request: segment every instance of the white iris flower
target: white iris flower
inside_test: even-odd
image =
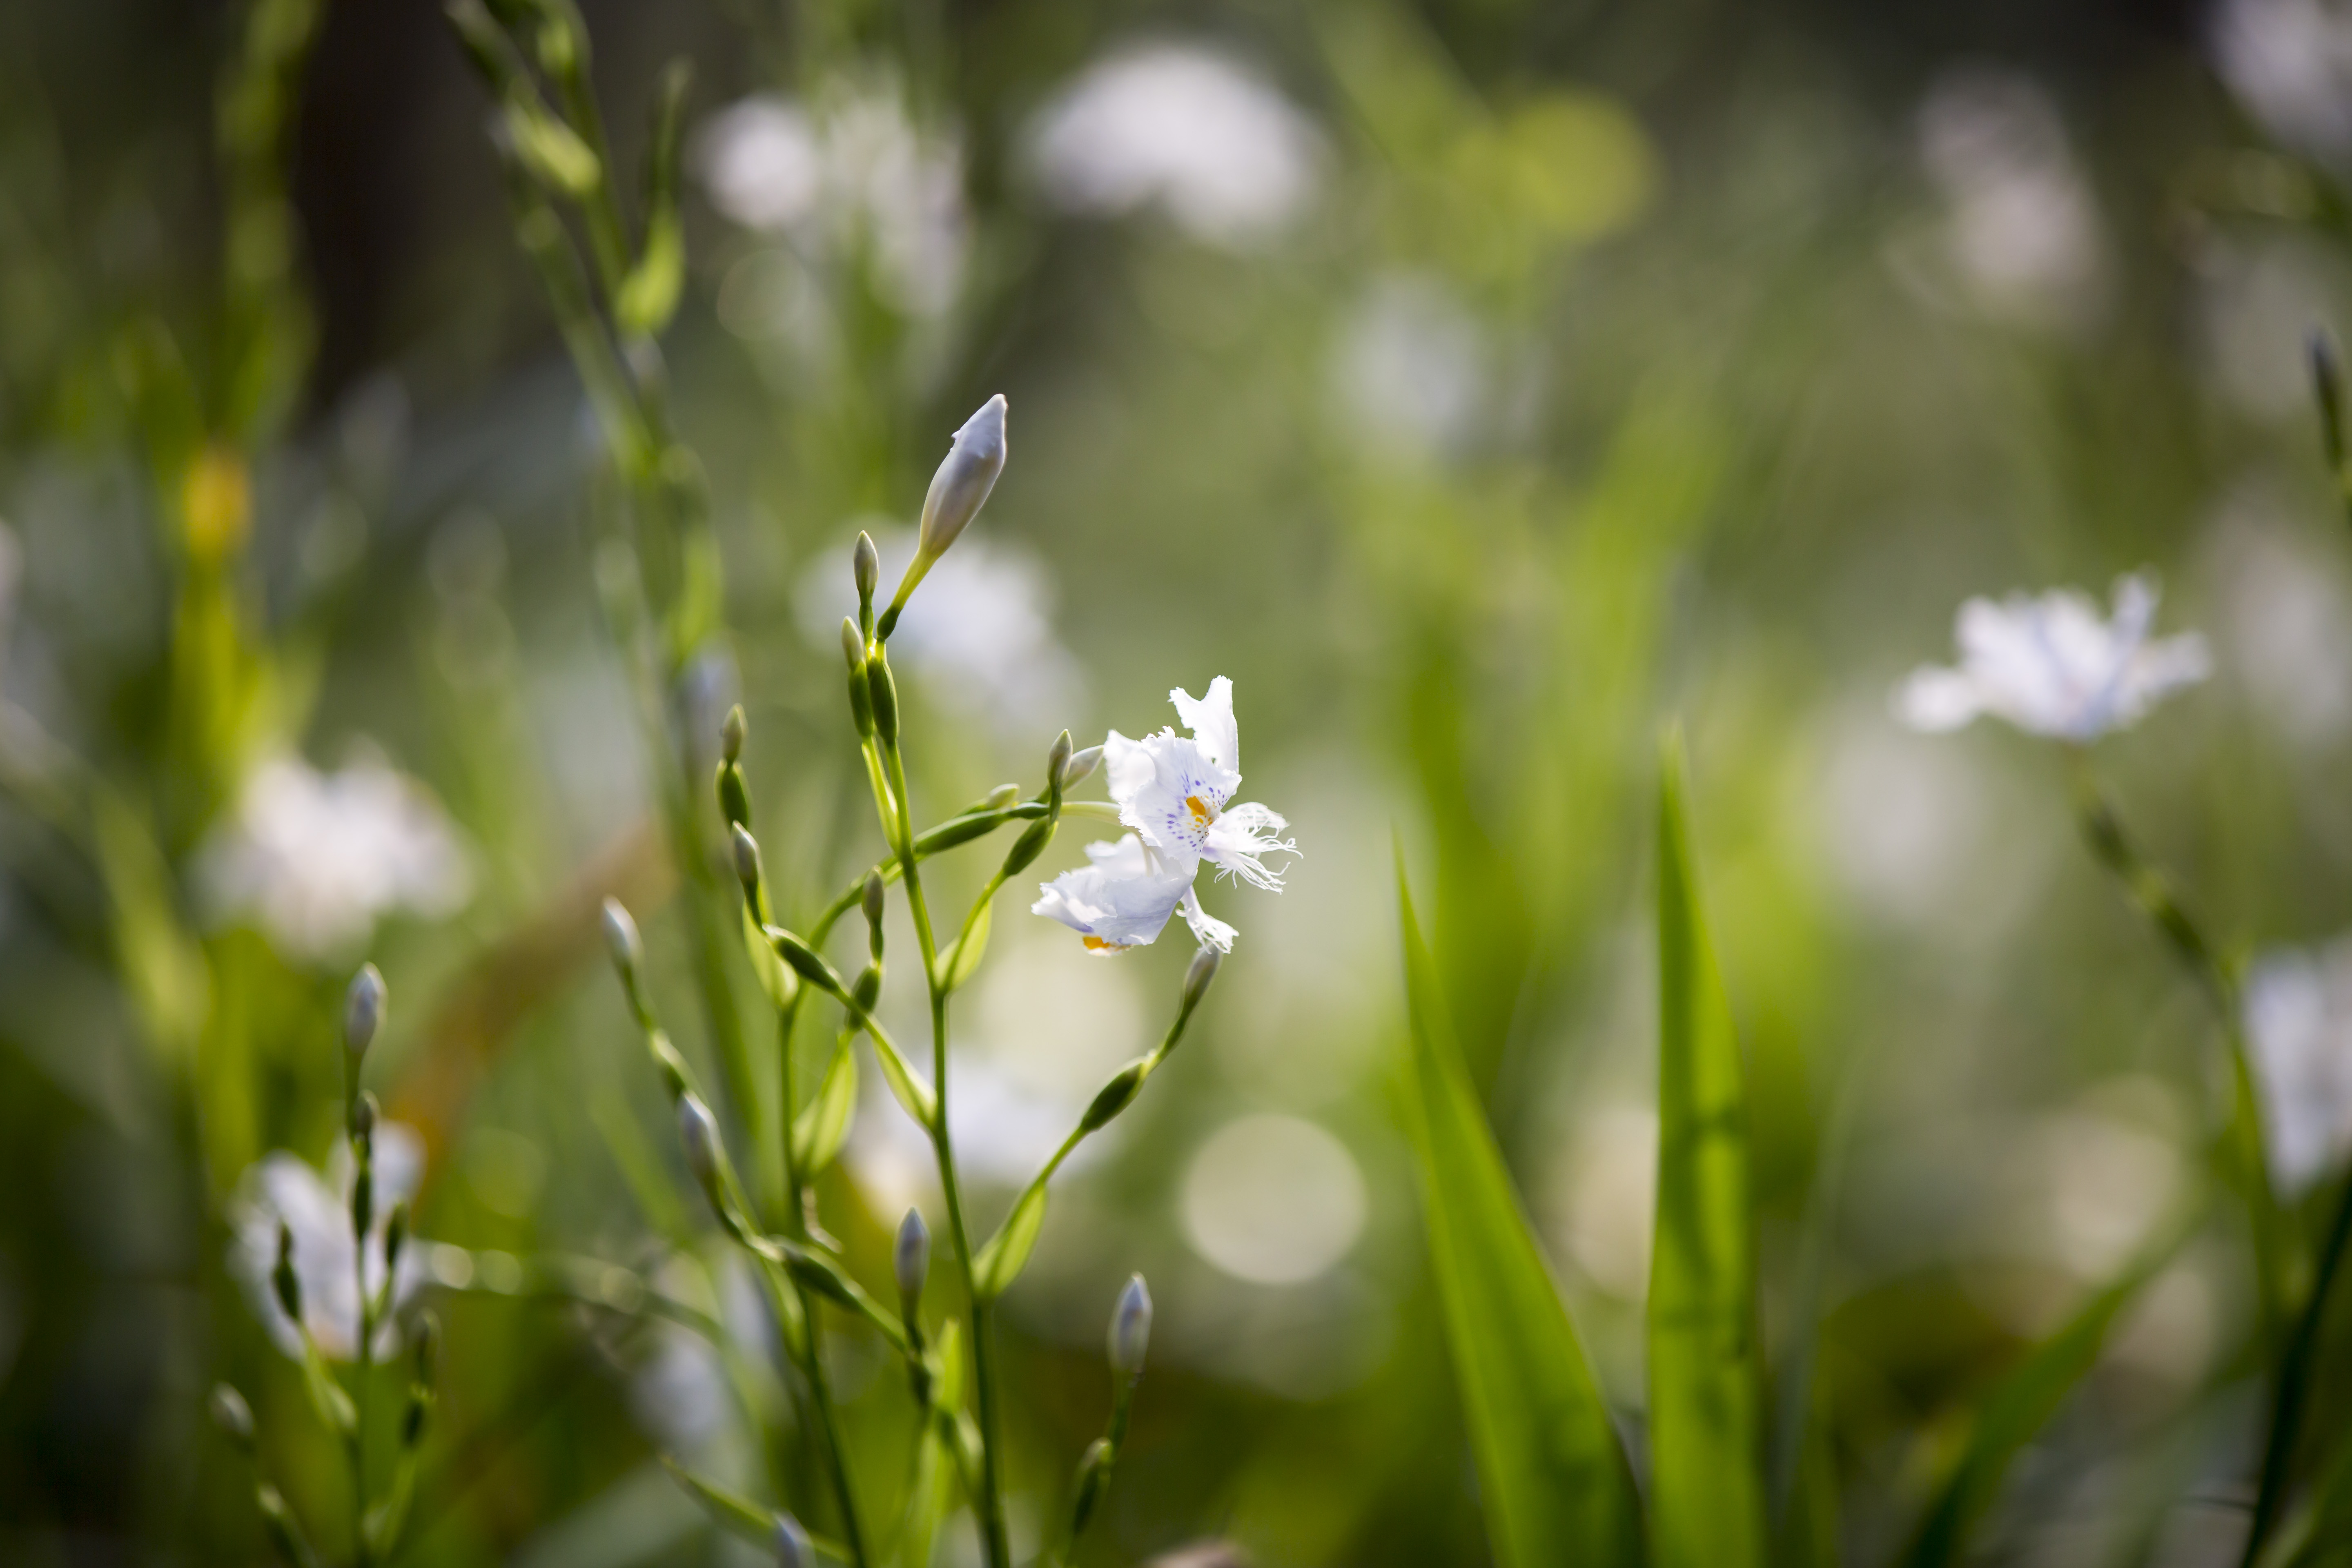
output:
[[[1940,731],[1961,728],[1980,715],[1990,714],[2032,733],[2082,742],[2133,723],[2164,697],[2210,674],[2210,659],[2203,638],[2193,633],[2165,638],[2149,637],[2158,591],[2144,573],[2125,577],[2116,584],[2113,617],[2102,621],[2096,603],[2079,592],[2060,589],[2036,597],[2016,593],[2000,603],[1975,597],[1960,607],[1955,631],[1962,658],[1958,668],[1922,667],[1906,680],[1895,697],[1899,717],[1916,730]]]
[[[1132,830],[1116,844],[1097,842],[1087,848],[1090,864],[1045,883],[1033,910],[1079,931],[1090,952],[1112,952],[1151,942],[1171,915],[1181,910],[1198,941],[1229,952],[1237,932],[1202,910],[1192,885],[1202,862],[1263,889],[1279,891],[1282,875],[1260,859],[1266,852],[1299,853],[1293,842],[1277,837],[1287,823],[1280,815],[1257,803],[1230,804],[1241,783],[1231,680],[1222,676],[1212,681],[1207,697],[1196,700],[1180,688],[1170,695],[1192,737],[1181,737],[1171,727],[1139,742],[1111,731],[1104,743],[1104,768],[1122,821]]]

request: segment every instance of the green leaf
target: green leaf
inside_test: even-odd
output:
[[[666,1453],[660,1458],[675,1480],[721,1523],[761,1546],[772,1548],[775,1541],[776,1517],[774,1510],[758,1504],[728,1489],[693,1473]]]
[[[933,1128],[937,1112],[937,1099],[931,1088],[917,1076],[893,1046],[869,1031],[868,1037],[873,1043],[877,1058],[887,1086],[903,1109],[928,1131]]]
[[[815,1096],[796,1116],[793,1131],[794,1161],[804,1181],[829,1166],[842,1149],[855,1111],[858,1079],[850,1035],[843,1035]]]
[[[1658,1196],[1648,1309],[1653,1536],[1659,1568],[1762,1568],[1769,1542],[1762,1444],[1763,1399],[1746,1107],[1739,1048],[1706,924],[1687,836],[1680,733],[1670,732],[1663,748],[1657,889],[1660,1013]]]
[[[798,990],[799,977],[782,962],[769,940],[754,920],[748,906],[738,900],[739,917],[742,939],[751,966],[762,990],[772,1006],[781,1009],[790,1005]]]
[[[2107,1332],[2116,1316],[2194,1232],[2201,1209],[2194,1206],[2177,1216],[2120,1276],[2084,1302],[2057,1332],[2034,1349],[1994,1387],[1976,1414],[1963,1451],[1929,1505],[1902,1560],[1910,1568],[1945,1568],[1964,1560],[1971,1532],[1998,1497],[2007,1468],[2019,1451],[2042,1428],[2096,1362]]]
[[[992,899],[979,906],[953,948],[940,958],[943,989],[951,992],[959,988],[968,981],[982,959],[991,931],[992,918]]]
[[[1398,873],[1412,1045],[1402,1105],[1414,1147],[1435,1280],[1476,1465],[1494,1555],[1502,1568],[1623,1563],[1639,1560],[1638,1508],[1625,1457],[1461,1057],[1412,905],[1399,848]]]
[[[338,1382],[307,1331],[303,1333],[303,1375],[306,1393],[316,1415],[332,1432],[347,1436],[357,1429],[357,1412],[352,1399]]]
[[[1022,1195],[994,1237],[983,1246],[974,1262],[974,1288],[983,1300],[992,1300],[1003,1293],[1021,1272],[1034,1247],[1046,1210],[1047,1179],[1042,1173]]]

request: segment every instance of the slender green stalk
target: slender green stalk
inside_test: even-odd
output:
[[[2254,1510],[2242,1560],[2243,1568],[2253,1568],[2276,1523],[2284,1497],[2324,1315],[2352,1237],[2352,1179],[2347,1179],[2337,1199],[2310,1296],[2298,1316],[2282,1361],[2277,1391],[2265,1443]]]

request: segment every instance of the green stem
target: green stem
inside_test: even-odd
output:
[[[2310,1297],[2297,1319],[2284,1357],[2264,1449],[2254,1513],[2242,1560],[2243,1568],[2252,1568],[2271,1533],[2284,1500],[2323,1317],[2352,1237],[2352,1178],[2347,1178],[2336,1204]]]

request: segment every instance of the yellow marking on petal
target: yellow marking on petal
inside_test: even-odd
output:
[[[1094,935],[1087,935],[1083,938],[1083,945],[1089,951],[1099,953],[1115,953],[1129,951],[1133,944],[1114,942]]]
[[[1185,804],[1192,816],[1196,827],[1204,832],[1215,821],[1216,812],[1198,795],[1186,796]]]

